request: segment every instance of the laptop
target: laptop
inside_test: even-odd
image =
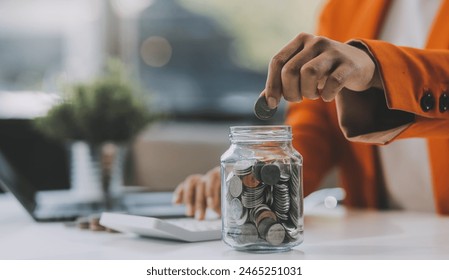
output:
[[[134,215],[158,217],[163,218],[176,218],[185,217],[185,207],[181,205],[173,205],[171,201],[172,196],[172,192],[134,192],[124,193],[113,200],[113,204],[109,207],[105,207],[102,199],[87,199],[77,196],[70,190],[48,190],[44,191],[40,190],[23,177],[17,169],[16,171],[0,150],[0,188],[10,192],[31,216],[34,220],[39,222],[62,221],[71,221],[75,220],[79,217],[87,216],[92,214],[101,213],[105,211],[125,213]]]

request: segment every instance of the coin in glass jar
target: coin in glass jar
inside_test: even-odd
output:
[[[269,228],[265,236],[266,241],[270,243],[272,245],[280,245],[283,241],[285,237],[285,230],[283,226],[279,223],[273,223]]]
[[[274,185],[279,182],[280,178],[280,169],[278,165],[274,164],[265,164],[261,169],[261,178],[264,183],[268,185]]]
[[[242,182],[239,177],[235,176],[233,176],[229,179],[228,184],[228,186],[230,194],[234,197],[239,197],[242,192],[242,187],[243,189]]]

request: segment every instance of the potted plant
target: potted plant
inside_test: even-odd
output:
[[[127,76],[118,62],[112,61],[108,65],[105,75],[97,78],[90,82],[71,85],[65,88],[61,101],[50,109],[46,116],[35,119],[35,127],[47,136],[67,142],[71,152],[71,189],[80,190],[85,193],[98,193],[99,189],[102,195],[109,201],[110,193],[118,190],[123,184],[123,159],[127,148],[138,133],[147,125],[157,119],[157,115],[150,112],[143,96]]]

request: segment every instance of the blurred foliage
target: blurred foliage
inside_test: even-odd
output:
[[[193,12],[212,17],[217,20],[222,27],[235,39],[234,45],[231,51],[231,56],[238,65],[250,69],[262,72],[266,72],[268,64],[272,56],[276,53],[296,35],[302,32],[314,33],[318,15],[324,0],[315,1],[305,0],[283,0],[279,1],[267,0],[229,0],[225,1],[219,0],[181,0],[180,3],[189,10]]]
[[[64,91],[66,94],[60,103],[51,108],[46,116],[35,119],[36,128],[52,138],[63,140],[83,140],[95,145],[106,142],[114,142],[121,143],[129,141],[145,126],[159,117],[148,110],[148,106],[139,92],[126,74],[121,64],[116,61],[110,61],[107,68],[105,75],[89,83],[84,83],[67,86]]]

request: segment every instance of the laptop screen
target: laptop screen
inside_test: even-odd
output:
[[[10,191],[21,203],[25,207],[28,212],[32,213],[36,206],[35,198],[36,190],[33,186],[24,179],[17,174],[7,160],[0,150],[0,187]]]
[[[0,149],[10,165],[14,167],[15,171],[17,172],[38,190],[52,190],[69,189],[69,155],[68,150],[64,144],[44,136],[37,131],[34,126],[32,120],[26,119],[4,119],[0,118]]]

